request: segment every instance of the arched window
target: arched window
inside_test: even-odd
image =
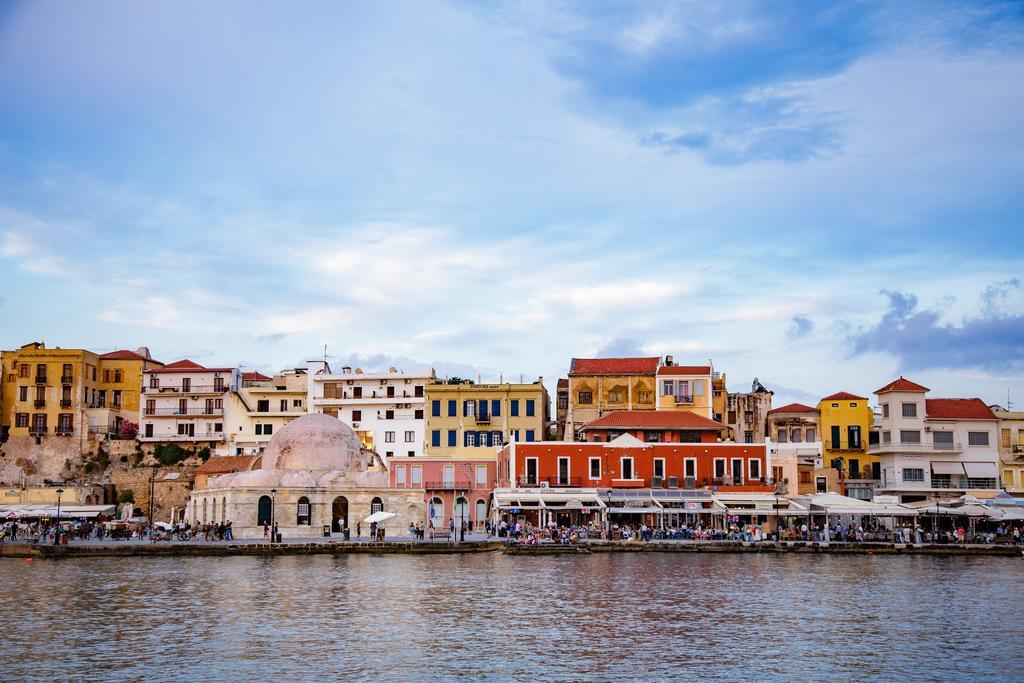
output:
[[[268,496],[265,495],[260,497],[258,501],[257,518],[257,526],[269,525],[271,522],[272,499]]]
[[[207,523],[207,499],[203,498],[202,517],[202,523],[205,524]]]
[[[487,514],[487,502],[483,499],[478,499],[475,504],[475,514],[474,521],[479,525],[483,524],[486,520]]]
[[[374,497],[371,502],[370,510],[370,514],[377,513],[375,512],[383,511],[384,508],[382,499],[379,497]]]
[[[299,498],[297,505],[297,526],[307,526],[311,524],[311,506],[308,498],[303,496]]]
[[[445,520],[443,500],[439,497],[433,497],[430,503],[429,510],[429,517],[431,525],[438,528],[444,526]]]

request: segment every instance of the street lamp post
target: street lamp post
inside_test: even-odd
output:
[[[939,533],[938,528],[939,504],[941,496],[939,492],[934,492],[933,496],[935,500],[936,510],[935,519],[933,525],[933,542],[938,542]]]
[[[56,490],[57,504],[56,525],[53,544],[57,546],[60,542],[60,535],[61,531],[60,522],[60,510],[61,498],[64,491],[61,487]]]
[[[276,503],[276,488],[272,488],[271,491],[272,502],[271,511],[271,543],[277,543],[277,530],[275,521]]]

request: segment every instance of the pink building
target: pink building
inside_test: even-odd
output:
[[[496,482],[496,458],[492,456],[461,457],[437,456],[416,456],[412,457],[392,457],[388,459],[390,486],[397,489],[424,489],[428,518],[423,521],[437,529],[448,529],[454,519],[456,530],[463,520],[469,529],[482,529],[490,513],[491,495]]]

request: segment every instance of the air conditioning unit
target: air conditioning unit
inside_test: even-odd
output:
[[[545,489],[549,488],[549,483],[545,481],[546,482],[542,482],[539,484],[539,488]]]
[[[353,384],[353,380],[346,380],[346,384],[348,385],[352,385]]]
[[[687,489],[692,489],[696,488],[696,477],[684,477],[684,487]]]
[[[651,488],[663,488],[663,477],[652,477],[651,484]]]
[[[671,475],[668,479],[668,488],[673,489],[679,489],[679,478]]]
[[[359,422],[353,422],[352,425],[353,429],[355,429],[359,428],[360,424]]]

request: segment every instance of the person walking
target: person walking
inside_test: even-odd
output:
[[[265,522],[264,524],[263,533],[263,537],[266,541],[269,537],[270,529],[269,522]]]

